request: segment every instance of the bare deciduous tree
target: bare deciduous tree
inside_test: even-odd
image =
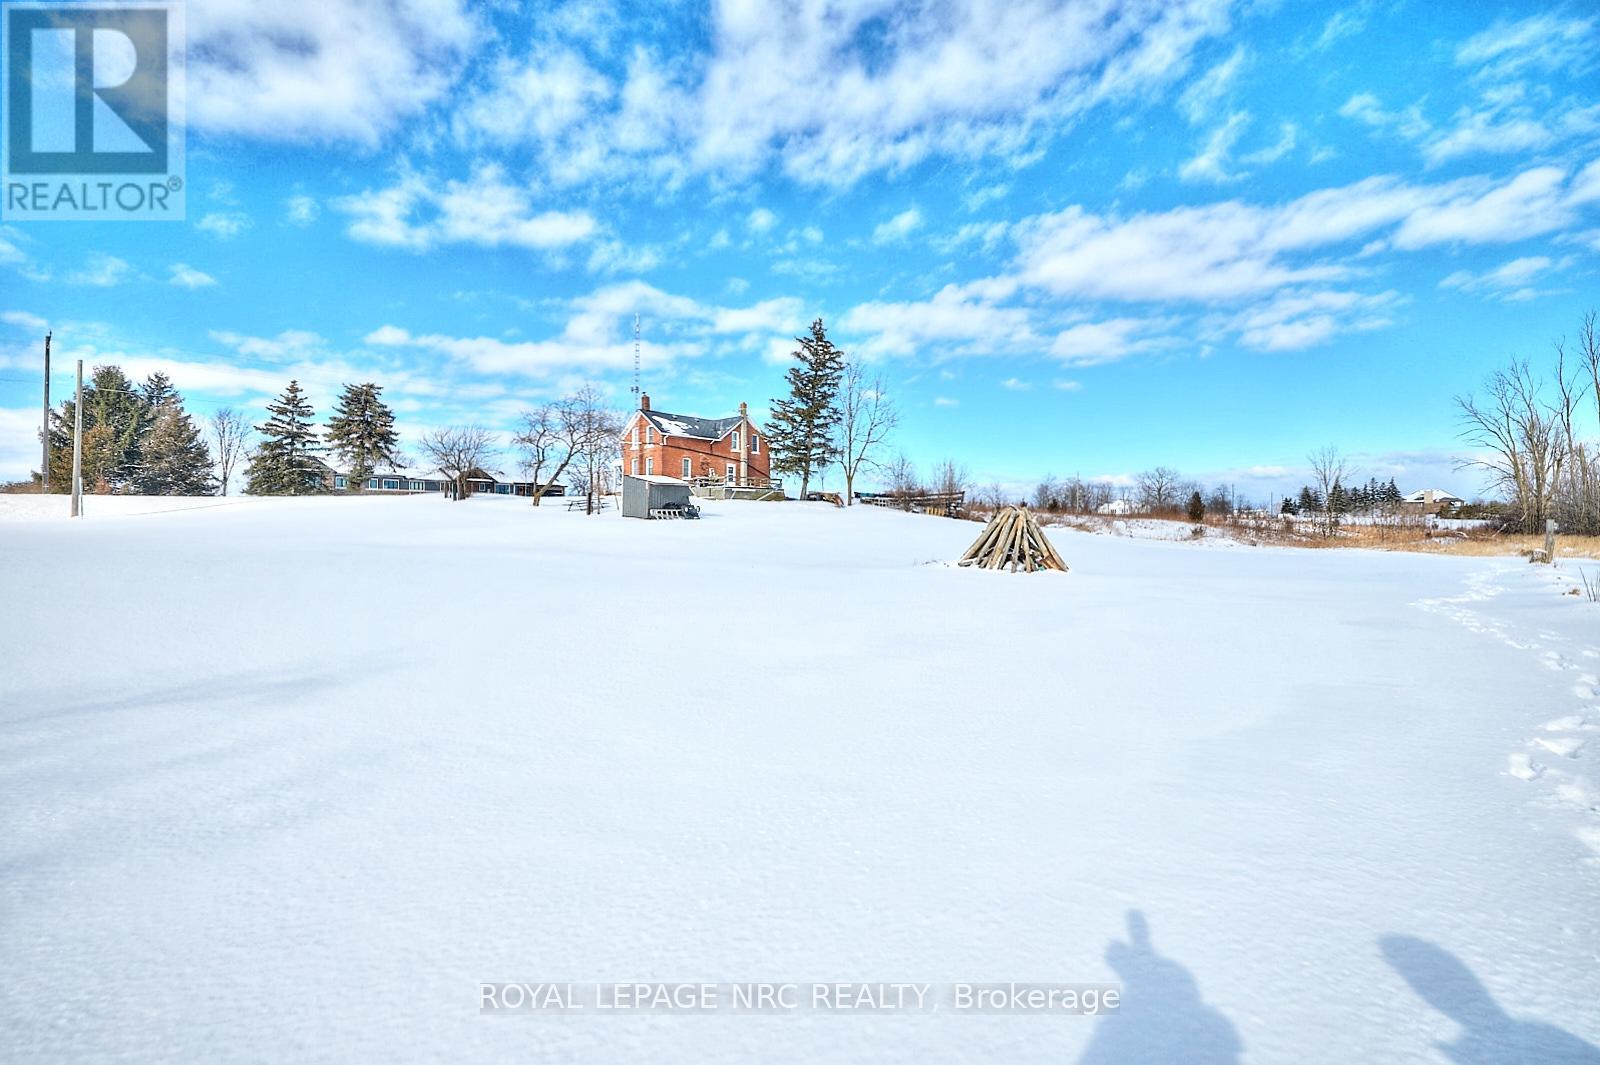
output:
[[[1154,513],[1169,512],[1177,507],[1180,476],[1177,471],[1162,465],[1139,474],[1136,478],[1136,488],[1141,509]]]
[[[846,364],[841,385],[841,415],[838,450],[846,484],[845,501],[847,506],[853,504],[853,482],[863,468],[877,466],[874,456],[898,424],[898,412],[887,395],[883,378],[879,375],[868,380],[860,363],[852,361]]]
[[[454,482],[453,499],[460,501],[468,497],[468,476],[483,466],[494,453],[494,434],[488,430],[477,426],[437,428],[424,434],[418,444],[423,456]]]
[[[1484,470],[1517,510],[1522,532],[1539,533],[1551,514],[1552,504],[1566,455],[1566,436],[1560,411],[1542,399],[1543,385],[1525,360],[1514,360],[1509,368],[1495,372],[1485,384],[1485,397],[1461,396],[1456,401],[1463,424],[1462,437],[1483,451],[1481,456],[1463,462],[1460,467]]]
[[[245,455],[251,428],[250,421],[242,413],[231,407],[221,407],[213,413],[208,424],[215,448],[215,464],[219,472],[220,494],[226,496],[231,474]]]
[[[883,470],[886,485],[891,495],[903,499],[918,495],[922,491],[919,478],[914,465],[902,451]]]
[[[946,459],[934,468],[930,490],[936,494],[952,495],[966,492],[970,486],[971,478],[966,467],[950,459]]]
[[[567,399],[567,415],[571,420],[573,439],[572,467],[576,472],[575,478],[586,497],[586,514],[596,513],[596,496],[611,491],[612,462],[619,454],[623,421],[619,413],[610,407],[599,390],[590,385],[586,385]]]
[[[1320,523],[1322,535],[1331,539],[1337,524],[1336,509],[1332,502],[1334,485],[1343,483],[1349,472],[1348,463],[1335,446],[1327,445],[1311,452],[1307,457],[1314,479],[1324,503]]]
[[[523,414],[523,428],[513,439],[524,455],[524,465],[533,484],[532,505],[537,506],[551,485],[560,480],[574,460],[578,459],[588,421],[583,412],[584,398],[581,393],[546,404]],[[547,480],[544,475],[546,468],[551,471]]]

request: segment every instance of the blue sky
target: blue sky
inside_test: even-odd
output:
[[[60,395],[70,358],[167,371],[201,413],[227,403],[254,413],[294,375],[325,414],[341,381],[383,382],[406,431],[467,421],[507,429],[520,409],[592,380],[628,403],[634,313],[643,321],[644,386],[660,409],[721,416],[747,400],[759,414],[782,388],[782,360],[813,316],[824,316],[837,343],[880,369],[903,413],[897,445],[923,467],[953,457],[981,481],[1027,486],[1043,475],[1123,476],[1160,463],[1261,496],[1298,482],[1310,448],[1335,443],[1367,474],[1475,494],[1476,478],[1451,470],[1460,448],[1451,400],[1513,354],[1541,356],[1600,299],[1600,17],[1580,4],[1167,2],[753,5],[465,4],[455,0],[190,0],[187,16],[187,223],[10,223],[0,226],[0,478],[35,468],[40,338],[56,330]]]

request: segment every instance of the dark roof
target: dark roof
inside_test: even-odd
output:
[[[639,410],[640,414],[650,421],[662,435],[690,437],[715,441],[720,439],[739,424],[743,419],[739,416],[711,419],[688,415],[675,414],[654,410]]]

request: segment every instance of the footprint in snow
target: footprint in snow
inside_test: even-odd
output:
[[[1541,737],[1534,740],[1537,744],[1553,754],[1569,758],[1576,758],[1584,745],[1582,740],[1570,737]]]
[[[1554,732],[1579,730],[1587,728],[1586,720],[1581,714],[1571,714],[1548,722],[1541,727],[1546,731]]]
[[[1518,752],[1510,755],[1508,761],[1508,771],[1510,775],[1525,781],[1531,781],[1536,779],[1544,773],[1544,766],[1532,761],[1529,754]]]

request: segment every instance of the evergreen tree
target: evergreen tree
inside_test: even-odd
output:
[[[217,491],[210,453],[200,431],[184,408],[182,398],[165,374],[158,372],[149,377],[141,391],[150,413],[150,422],[141,444],[141,465],[135,485],[137,492],[148,495],[208,495]]]
[[[1384,489],[1383,498],[1384,504],[1391,507],[1397,507],[1402,503],[1403,496],[1392,477]]]
[[[1201,493],[1197,490],[1190,495],[1187,506],[1187,515],[1191,521],[1198,523],[1204,521],[1205,511],[1205,504]]]
[[[1350,508],[1350,502],[1348,493],[1339,480],[1336,479],[1330,489],[1327,502],[1329,513],[1334,514],[1342,514],[1348,512]]]
[[[265,424],[255,427],[262,440],[250,457],[246,492],[255,495],[290,495],[313,494],[325,491],[324,466],[315,454],[321,450],[314,424],[314,410],[295,379],[276,402],[268,405],[269,417]]]
[[[826,336],[823,321],[819,318],[812,324],[809,337],[796,337],[801,349],[793,353],[797,362],[786,375],[790,388],[790,397],[772,403],[772,418],[766,426],[773,471],[797,474],[801,477],[801,499],[805,498],[812,475],[819,472],[838,457],[835,431],[843,416],[835,403],[844,369],[843,356]]]
[[[151,423],[151,412],[143,395],[118,366],[96,366],[84,387],[82,476],[85,491],[106,493],[133,491],[142,468],[141,442]],[[73,460],[73,442],[76,411],[75,399],[68,398],[51,416],[51,485],[71,486]]]
[[[1285,496],[1280,506],[1280,514],[1287,515],[1294,515],[1298,513],[1298,505],[1292,497]]]
[[[1312,514],[1322,512],[1324,503],[1320,491],[1310,486],[1303,486],[1298,496],[1298,512],[1306,514]]]
[[[346,466],[350,485],[359,490],[376,469],[383,468],[393,469],[401,466],[394,412],[380,398],[381,386],[369,382],[358,385],[347,384],[335,405],[333,417],[328,422],[326,438],[329,448]]]

